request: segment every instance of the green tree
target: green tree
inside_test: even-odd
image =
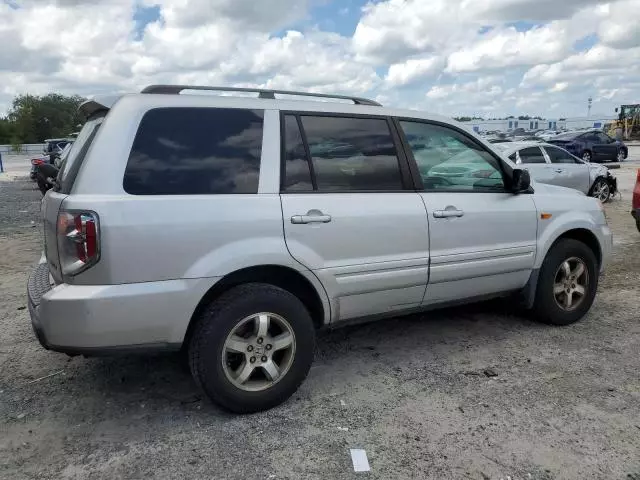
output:
[[[48,138],[64,137],[74,132],[78,123],[83,123],[83,119],[77,108],[84,99],[79,96],[67,96],[54,93],[43,96],[36,96],[28,94],[16,96],[7,117],[8,122],[13,131],[13,137],[18,139],[19,143],[39,143]]]

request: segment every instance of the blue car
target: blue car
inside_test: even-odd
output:
[[[589,131],[583,131],[571,132],[558,135],[549,139],[548,143],[556,145],[566,150],[587,162],[596,161],[596,162],[611,161],[622,161],[627,158],[628,150],[624,143],[616,140],[599,130],[593,130]]]

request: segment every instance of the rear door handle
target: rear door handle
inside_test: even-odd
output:
[[[565,171],[562,169],[555,169],[555,172],[559,173],[563,173]]]
[[[308,211],[306,215],[295,215],[291,217],[291,224],[326,223],[331,222],[331,216],[314,209],[309,211]]]
[[[464,211],[457,209],[447,209],[443,210],[434,210],[432,215],[436,218],[442,218],[461,217],[464,215]]]

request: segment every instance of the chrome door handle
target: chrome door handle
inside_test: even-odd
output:
[[[555,169],[555,172],[559,173],[563,173],[565,171],[562,169]]]
[[[464,211],[457,209],[447,209],[443,210],[434,210],[432,215],[436,218],[442,218],[461,217],[464,215]]]
[[[291,217],[291,223],[294,224],[324,223],[327,223],[331,221],[331,216],[324,214],[318,210],[311,210],[305,215],[295,215]]]

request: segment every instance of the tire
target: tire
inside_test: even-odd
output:
[[[622,154],[618,157],[618,161],[623,161],[627,159],[628,155],[628,151],[626,148],[622,148],[619,153]]]
[[[307,376],[313,360],[315,341],[315,328],[309,312],[301,301],[291,293],[273,285],[261,283],[251,283],[232,288],[211,304],[198,319],[188,346],[189,364],[194,379],[211,400],[228,410],[238,413],[250,413],[269,409],[282,403],[294,393]],[[288,349],[278,350],[276,344],[271,345],[281,326],[280,337],[287,330],[292,341]],[[282,359],[277,367],[285,371],[275,380],[267,376],[268,364],[278,364],[278,358]],[[270,325],[267,334],[260,337],[253,327],[258,328],[264,315],[268,317],[265,322]],[[239,349],[228,349],[228,342],[251,349],[251,353],[238,353]],[[252,368],[252,372],[243,383],[235,373]],[[233,338],[247,343],[234,343]],[[243,329],[247,329],[242,337]]]
[[[611,188],[605,178],[599,177],[595,181],[591,188],[590,195],[591,196],[600,200],[601,202],[606,203],[610,199],[611,193]]]
[[[532,311],[533,317],[538,322],[555,325],[568,325],[578,321],[588,312],[594,300],[598,283],[598,264],[594,252],[585,244],[575,239],[560,239],[549,250],[540,270],[538,279],[535,299]],[[562,275],[561,269],[563,264],[569,259],[579,259],[583,265],[586,277],[580,276],[576,282],[584,285],[584,295],[580,296],[573,292],[571,296],[576,298],[571,308],[567,309],[563,292],[555,294],[554,289],[555,285],[564,284],[557,275]],[[572,265],[578,265],[570,261],[569,266],[572,273],[576,271]],[[565,304],[565,308],[559,304]]]
[[[592,154],[589,150],[585,150],[582,154],[582,159],[586,162],[591,162],[592,160]]]

